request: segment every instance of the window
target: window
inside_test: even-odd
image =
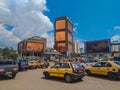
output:
[[[60,63],[56,63],[58,64],[56,64],[51,68],[60,68]]]
[[[116,64],[120,66],[120,62],[113,62]]]
[[[62,63],[61,66],[61,68],[70,68],[69,64],[67,63]]]
[[[76,70],[83,69],[83,68],[80,64],[76,63],[72,63],[72,66],[74,70]]]
[[[113,66],[109,63],[106,63],[106,67],[111,67]]]
[[[101,67],[101,63],[97,63],[92,67]]]

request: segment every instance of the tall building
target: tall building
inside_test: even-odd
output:
[[[38,36],[34,36],[34,37],[29,38],[18,43],[18,53],[22,56],[40,56],[43,49],[44,50],[46,47],[46,39],[44,38],[42,38]]]
[[[79,54],[80,52],[80,42],[78,41],[74,41],[74,46],[73,44],[74,48],[74,53]]]
[[[69,18],[65,16],[66,17],[60,17],[55,19],[55,40],[54,38],[55,44],[55,49],[62,53],[63,54],[67,56],[69,56],[73,51],[73,37],[72,32],[73,34],[73,28],[72,23]]]

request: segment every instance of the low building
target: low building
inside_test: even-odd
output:
[[[34,36],[34,37],[29,38],[18,43],[18,52],[22,57],[31,56],[40,56],[43,51],[46,47],[46,39],[44,38],[42,38],[38,36]]]

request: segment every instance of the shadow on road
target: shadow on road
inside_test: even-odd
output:
[[[41,79],[45,79],[46,80],[58,82],[63,83],[72,84],[84,81],[82,80],[73,80],[73,82],[69,83],[67,83],[64,79],[60,78],[51,77],[50,79],[46,79],[43,77],[41,77]]]
[[[12,78],[8,76],[2,76],[1,78],[0,76],[0,81],[9,80],[13,79]]]
[[[116,81],[114,82],[118,81],[119,83],[120,79],[119,77],[117,80],[109,80],[108,77],[99,75],[91,75],[93,76],[89,76],[87,77],[92,77],[100,79],[102,79],[110,81]]]

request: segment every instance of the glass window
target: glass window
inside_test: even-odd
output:
[[[72,66],[74,70],[84,69],[83,68],[79,63],[78,63],[72,63]]]
[[[11,61],[0,61],[0,65],[12,65],[14,63]]]
[[[67,63],[61,63],[61,68],[70,68],[69,64]]]
[[[97,63],[92,67],[101,67],[101,63]]]
[[[113,62],[116,64],[120,66],[120,62]]]

